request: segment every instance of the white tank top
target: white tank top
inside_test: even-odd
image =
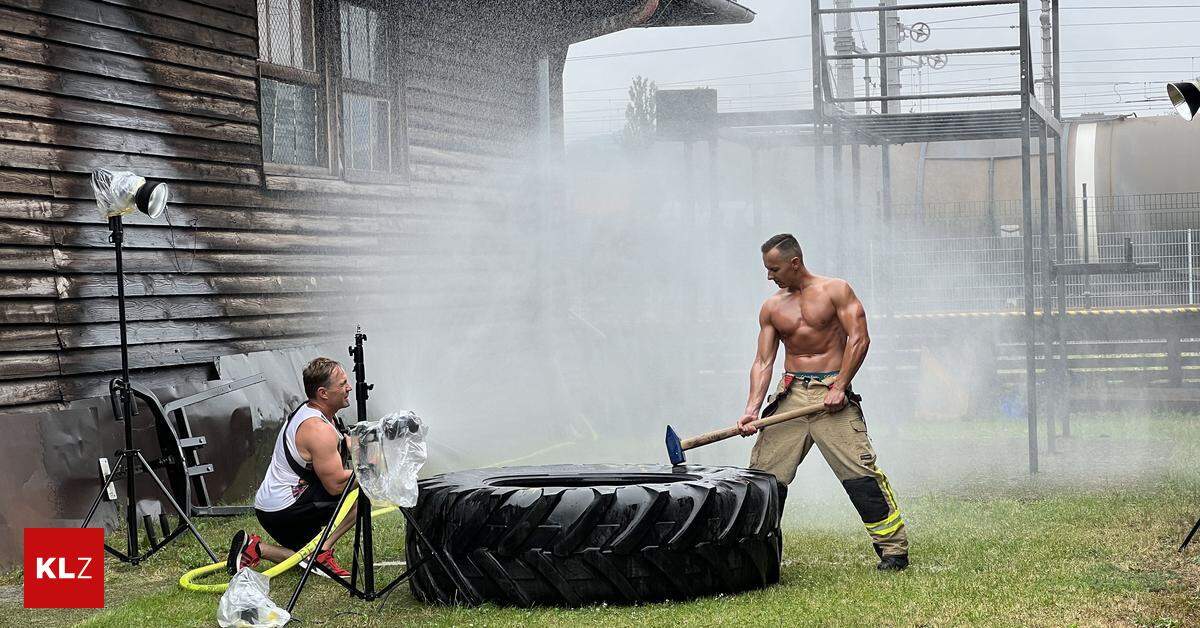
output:
[[[285,509],[294,504],[307,486],[295,472],[285,456],[283,447],[287,447],[294,460],[307,468],[312,469],[312,463],[304,460],[296,446],[296,431],[308,419],[316,418],[324,422],[336,431],[335,427],[320,411],[305,404],[286,421],[277,438],[266,474],[256,493],[255,500],[255,508],[268,512],[275,512]]]

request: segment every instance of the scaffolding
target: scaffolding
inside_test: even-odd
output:
[[[1042,286],[1041,311],[1052,313],[1044,327],[1048,383],[1065,394],[1067,357],[1062,340],[1061,315],[1067,308],[1066,275],[1097,271],[1065,266],[1064,210],[1066,190],[1060,177],[1055,177],[1053,195],[1049,187],[1049,144],[1054,141],[1054,172],[1062,172],[1063,139],[1059,77],[1059,1],[1051,0],[1049,29],[1043,29],[1043,56],[1047,45],[1053,53],[1044,87],[1052,96],[1050,104],[1040,101],[1036,92],[1031,50],[1028,0],[966,0],[896,4],[894,0],[881,0],[878,6],[853,6],[843,0],[834,7],[821,7],[821,0],[811,0],[813,109],[807,117],[811,122],[817,201],[840,215],[844,206],[842,176],[843,149],[850,146],[853,183],[860,179],[858,152],[860,146],[880,146],[881,181],[880,219],[886,229],[891,220],[891,174],[889,146],[904,143],[1019,138],[1021,143],[1022,222],[1021,228],[1025,343],[1025,369],[1029,470],[1038,471],[1037,318],[1037,285]],[[1007,45],[899,51],[895,45],[896,17],[900,12],[918,10],[948,10],[989,6],[1011,6],[1018,9],[1018,41]],[[982,53],[1018,53],[1017,74],[1019,88],[925,93],[891,93],[898,60],[906,57],[939,56],[943,59]],[[826,52],[823,17],[876,13],[880,50],[873,52],[840,45],[833,55]],[[831,61],[843,68],[857,61],[878,62],[878,93],[862,95],[835,93],[829,71]],[[1020,97],[1020,107],[898,113],[891,106],[900,101],[934,100],[954,104],[989,97]],[[1040,237],[1034,237],[1031,142],[1036,134],[1038,142]],[[1054,450],[1057,417],[1066,435],[1070,433],[1065,413],[1050,411],[1046,420],[1047,448]],[[1035,268],[1034,241],[1040,247],[1040,259],[1049,261]],[[832,152],[833,171],[827,180],[826,151]],[[1049,233],[1051,196],[1054,201],[1054,231]],[[878,104],[859,113],[857,103]]]
[[[1059,0],[1041,0],[1042,79],[1035,82],[1030,37],[1029,0],[958,0],[898,4],[897,0],[878,0],[877,6],[853,6],[852,0],[832,0],[837,6],[822,6],[822,0],[811,0],[813,109],[716,112],[716,96],[691,89],[689,107],[658,107],[659,138],[684,141],[686,168],[689,173],[692,141],[707,141],[713,154],[718,138],[750,147],[755,226],[760,223],[761,201],[758,191],[759,149],[780,146],[813,146],[814,190],[817,206],[830,209],[838,253],[857,245],[844,237],[863,217],[845,213],[846,204],[856,212],[860,206],[861,147],[880,147],[880,188],[878,225],[882,234],[893,231],[890,147],[897,144],[988,140],[1019,139],[1021,169],[1020,286],[1023,308],[1029,472],[1038,472],[1038,333],[1042,332],[1046,381],[1056,401],[1068,398],[1067,357],[1061,323],[1068,306],[1067,277],[1154,271],[1159,265],[1135,263],[1129,255],[1122,261],[1068,260],[1064,211],[1068,204],[1064,160],[1065,146],[1060,97]],[[1016,8],[1017,41],[1000,45],[899,51],[902,32],[922,43],[930,37],[928,23],[902,24],[897,16],[916,10],[946,11],[1001,6]],[[904,58],[937,59],[931,67],[943,67],[951,58],[982,54],[1017,55],[1012,77],[1018,80],[1016,89],[936,92],[902,92],[899,78]],[[855,45],[848,15],[873,13],[878,21],[878,51],[871,51]],[[1046,446],[1054,452],[1059,427],[1065,437],[1070,435],[1069,415],[1060,401],[1046,414]],[[853,63],[861,61],[866,72],[877,62],[878,88],[873,95],[869,79],[863,96],[853,92]],[[1033,139],[1038,140],[1038,233],[1034,232]],[[823,17],[838,18],[833,55],[826,51]],[[967,106],[972,100],[1002,98],[1010,102],[1019,97],[1018,107]],[[906,112],[892,110],[901,101],[939,104],[947,109],[926,111],[924,103]],[[878,276],[879,302],[888,305],[891,280]],[[850,149],[850,185],[844,185],[844,150]],[[837,90],[830,74],[831,61],[837,74]],[[859,251],[858,260],[870,258],[868,251]],[[1058,174],[1050,190],[1050,172]],[[659,91],[659,102],[672,95]],[[716,186],[715,165],[711,181]]]

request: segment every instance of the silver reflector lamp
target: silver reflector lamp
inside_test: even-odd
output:
[[[99,209],[106,219],[138,211],[152,218],[157,218],[162,215],[168,200],[169,191],[166,183],[149,181],[129,171],[119,171],[115,172],[104,169],[95,169],[92,174],[92,185]]]
[[[1192,120],[1200,109],[1200,80],[1169,82],[1166,87],[1168,95],[1175,110],[1184,120],[1188,121]]]

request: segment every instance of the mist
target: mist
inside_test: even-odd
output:
[[[1072,390],[1061,390],[1048,375],[1047,326],[1038,326],[1038,475],[1029,474],[1023,329],[1022,236],[1041,238],[1035,166],[1033,233],[1021,234],[1019,171],[1012,141],[894,146],[891,205],[884,209],[879,146],[862,146],[856,187],[849,150],[826,158],[824,192],[815,180],[812,147],[758,147],[725,136],[715,146],[660,140],[641,150],[622,142],[620,132],[582,137],[568,129],[566,149],[541,150],[542,158],[480,174],[475,191],[494,194],[509,216],[462,209],[449,232],[420,232],[422,250],[435,251],[438,263],[410,271],[398,250],[392,294],[421,294],[419,303],[402,298],[354,313],[368,333],[367,360],[372,416],[412,408],[430,424],[431,455],[425,474],[464,468],[559,463],[667,463],[662,434],[669,423],[682,436],[733,425],[745,404],[760,305],[775,289],[762,265],[759,245],[775,233],[795,234],[810,272],[847,279],[865,305],[873,344],[854,382],[880,461],[902,497],[997,484],[1055,484],[1085,490],[1129,486],[1156,478],[1173,452],[1162,404],[1152,394],[1107,406],[1103,400],[1129,388],[1180,384],[1161,337],[1096,325],[1070,343]],[[1093,198],[1093,259],[1120,260],[1123,238],[1133,234],[1138,260],[1160,260],[1176,274],[1070,279],[1069,307],[1194,304],[1178,292],[1147,299],[1129,286],[1178,282],[1178,269],[1196,264],[1190,251],[1172,253],[1147,233],[1196,229],[1194,211],[1169,224],[1139,201],[1123,209],[1121,199],[1152,190],[1184,193],[1188,179],[1181,175],[1137,185],[1123,181],[1117,168],[1103,208]],[[851,512],[840,487],[815,448],[798,471],[793,500]],[[688,452],[688,464],[747,465],[753,439],[734,439]],[[1081,199],[1069,193],[1066,262],[1081,262],[1077,220]],[[1121,221],[1138,212],[1160,222],[1135,228]],[[532,133],[525,141],[535,155],[547,138]],[[1037,259],[1037,310],[1041,311],[1041,264]],[[781,350],[770,389],[774,389],[784,361]],[[842,185],[835,194],[830,181],[840,168]],[[980,181],[989,159],[987,187]]]
[[[1023,310],[1019,238],[1000,233],[964,238],[962,222],[912,221],[897,202],[894,228],[884,228],[878,205],[878,147],[863,148],[862,205],[845,208],[841,217],[815,200],[811,149],[780,149],[759,156],[762,170],[751,176],[747,148],[722,140],[714,165],[707,150],[694,149],[690,174],[683,144],[662,141],[645,151],[631,152],[614,137],[569,144],[555,181],[552,217],[504,223],[465,223],[451,236],[432,239],[457,278],[433,302],[368,321],[368,380],[377,385],[371,396],[372,414],[412,408],[430,424],[431,455],[425,474],[462,468],[562,463],[668,463],[662,439],[667,424],[686,436],[734,424],[745,404],[760,305],[775,289],[762,265],[758,245],[777,232],[796,234],[812,273],[847,278],[866,307],[873,345],[855,381],[881,465],[902,497],[973,490],[994,485],[1057,485],[1074,490],[1107,490],[1157,479],[1174,451],[1159,408],[1125,404],[1099,416],[1043,383],[1039,387],[1039,475],[1028,471],[1022,339],[1001,327]],[[789,516],[850,517],[854,512],[815,447],[797,475]],[[688,452],[688,464],[747,465],[753,440],[737,438]],[[1047,447],[1046,416],[1073,418],[1073,435]],[[536,183],[513,196],[518,204],[538,197],[536,167],[516,175]],[[999,311],[1006,315],[947,321],[928,314]],[[771,387],[773,392],[784,362],[781,349]]]

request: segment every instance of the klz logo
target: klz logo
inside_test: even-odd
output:
[[[24,608],[102,608],[104,604],[103,528],[25,528],[24,533]]]

